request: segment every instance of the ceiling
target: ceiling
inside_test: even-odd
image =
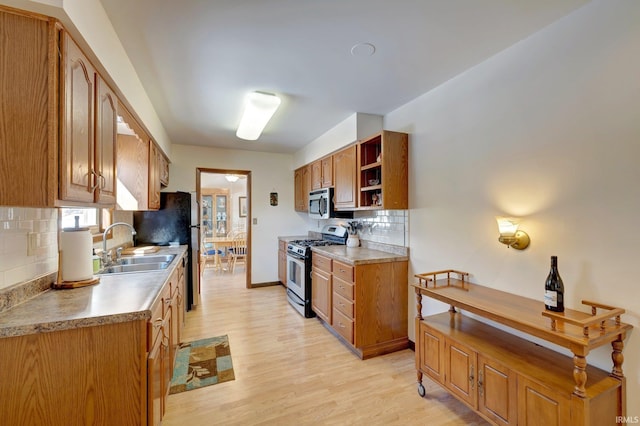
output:
[[[173,143],[199,145],[258,151],[289,153],[295,152],[356,112],[384,115],[541,29],[585,4],[587,0],[175,0],[101,0],[110,19]],[[235,136],[245,94],[255,90],[274,93],[282,97],[282,104],[258,141],[244,141]],[[367,48],[351,48],[361,43],[368,43],[376,47],[372,56]]]

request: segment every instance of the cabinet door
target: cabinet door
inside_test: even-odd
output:
[[[161,423],[162,411],[162,399],[163,395],[162,386],[162,365],[161,336],[155,342],[149,354],[147,361],[147,405],[148,425],[152,426],[156,426]]]
[[[312,270],[312,307],[315,313],[327,323],[331,325],[332,284],[330,275],[322,273],[316,270]]]
[[[156,210],[160,208],[160,192],[161,188],[160,181],[159,158],[158,149],[152,141],[149,141],[149,156],[148,160],[149,168],[149,179],[148,177],[149,185],[148,189],[149,193],[149,209]]]
[[[286,252],[282,250],[279,250],[278,255],[278,275],[280,283],[281,283],[286,286],[286,271],[287,267],[286,266],[287,261],[286,260]]]
[[[162,415],[164,416],[166,409],[166,398],[167,398],[173,371],[173,363],[172,348],[173,344],[171,331],[173,322],[172,312],[170,308],[164,317],[161,339],[162,377]]]
[[[97,97],[96,95],[96,110],[95,160],[97,176],[97,185],[95,201],[104,204],[116,204],[116,158],[117,136],[117,107],[118,103],[115,94],[109,87],[100,77],[96,75]]]
[[[518,420],[518,425],[527,426],[559,426],[571,424],[570,409],[570,400],[568,395],[562,395],[536,383],[522,376],[517,376]]]
[[[165,187],[168,186],[169,182],[169,161],[163,154],[159,152],[160,162],[160,180],[161,186]]]
[[[354,145],[334,154],[334,183],[335,187],[334,194],[334,201],[336,208],[356,208],[356,146]]]
[[[317,160],[310,165],[311,178],[311,190],[319,189],[322,188],[322,164],[320,160]]]
[[[424,323],[420,322],[419,349],[419,368],[421,371],[440,383],[444,383],[444,357],[445,339],[443,335],[429,327]]]
[[[474,409],[476,408],[477,398],[476,388],[477,360],[476,353],[467,346],[449,339],[445,339],[445,369],[446,371],[445,384],[447,388]]]
[[[308,197],[311,186],[311,172],[307,165],[296,170],[294,176],[295,198],[294,205],[295,203],[295,210],[301,212],[308,212]]]
[[[65,201],[94,202],[93,188],[97,181],[94,177],[93,163],[94,155],[94,84],[96,72],[91,64],[71,38],[63,32],[64,59],[64,72],[62,93],[64,97],[64,121],[61,126],[62,134],[61,143],[60,178],[60,198]]]
[[[510,369],[503,365],[478,354],[478,378],[477,382],[478,390],[478,410],[491,419],[499,425],[513,425],[517,424],[517,384],[516,375]]]
[[[333,186],[333,157],[332,156],[321,159],[321,176],[322,174],[321,188],[325,188]]]

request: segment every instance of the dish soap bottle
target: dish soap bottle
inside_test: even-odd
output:
[[[559,274],[557,266],[557,256],[551,256],[551,269],[545,283],[545,293],[544,297],[545,309],[556,312],[564,312],[564,287],[563,282]]]
[[[100,257],[96,254],[95,248],[93,248],[93,254],[92,258],[93,272],[94,274],[98,273],[100,269],[101,263]]]

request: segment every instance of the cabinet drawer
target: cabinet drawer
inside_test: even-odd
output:
[[[354,317],[354,303],[338,294],[334,290],[333,299],[333,307],[337,309],[351,319],[355,318]]]
[[[353,303],[354,295],[354,284],[346,282],[334,276],[333,287],[333,291],[349,301]]]
[[[318,269],[331,273],[332,261],[330,258],[320,255],[316,253],[312,253],[312,265],[314,269]]]
[[[353,283],[353,266],[349,265],[343,263],[338,261],[333,261],[333,275],[349,283]]]
[[[351,344],[353,344],[353,333],[354,321],[349,318],[337,309],[334,306],[333,311],[333,317],[332,326],[336,332],[337,332],[343,337]]]

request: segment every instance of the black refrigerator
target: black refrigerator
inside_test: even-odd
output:
[[[140,211],[134,212],[133,223],[137,233],[136,238],[136,244],[158,245],[167,246],[173,243],[184,245],[189,245],[188,254],[188,264],[185,271],[186,275],[187,297],[186,309],[189,310],[199,302],[198,248],[198,205],[195,193],[181,192],[161,192],[160,210],[154,211]]]

